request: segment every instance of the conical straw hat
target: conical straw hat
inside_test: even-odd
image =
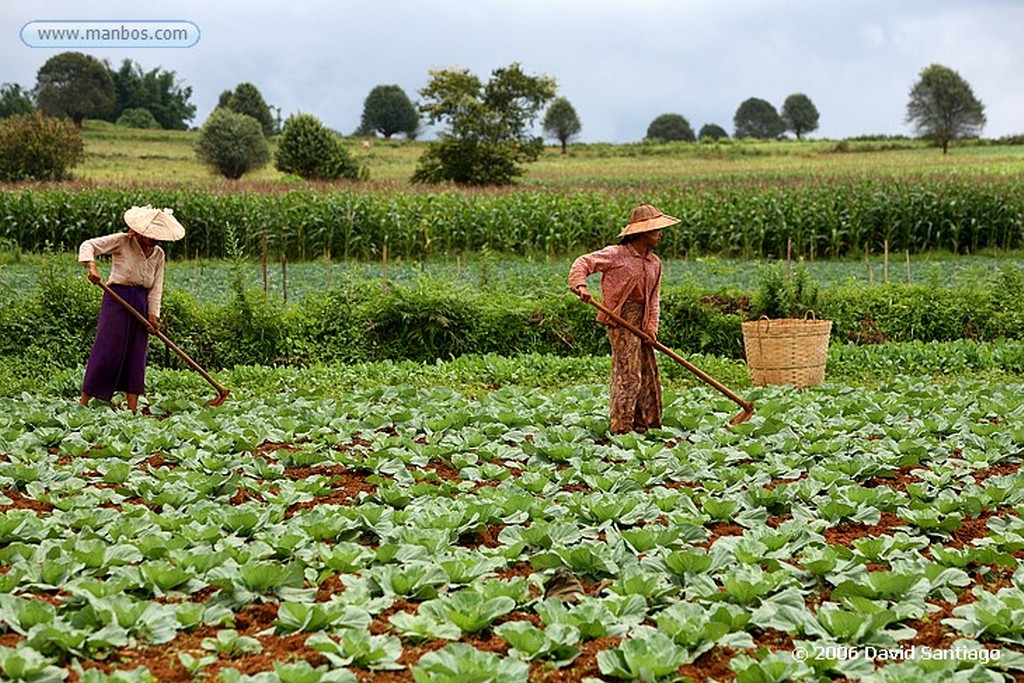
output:
[[[627,225],[617,237],[621,238],[627,235],[636,234],[661,229],[679,223],[679,219],[665,214],[651,204],[639,204],[632,211]]]
[[[175,241],[181,239],[185,233],[185,229],[174,217],[171,209],[157,209],[147,205],[142,207],[134,206],[125,212],[124,219],[129,228],[139,234],[158,241]]]

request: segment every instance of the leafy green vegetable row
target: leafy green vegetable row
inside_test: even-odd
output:
[[[723,428],[735,406],[699,387],[666,392],[666,427],[643,435],[608,436],[604,389],[590,385],[540,391],[515,386],[470,397],[449,389],[362,385],[331,399],[290,392],[198,411],[158,392],[145,407],[162,421],[26,396],[0,402],[0,629],[16,637],[16,646],[0,652],[0,667],[9,678],[17,665],[54,677],[124,647],[173,644],[180,633],[215,628],[217,632],[180,661],[199,675],[214,654],[241,660],[260,645],[238,629],[238,615],[256,604],[275,606],[274,635],[306,634],[305,647],[324,656],[326,665],[282,664],[274,673],[247,675],[222,669],[223,681],[352,680],[355,671],[397,668],[405,648],[439,639],[450,643],[421,657],[411,668],[418,681],[486,671],[498,680],[525,681],[532,666],[572,667],[585,645],[601,642],[596,661],[602,674],[626,680],[666,680],[717,646],[737,652],[729,664],[740,681],[939,675],[975,677],[1023,667],[1024,625],[1013,616],[1024,598],[1021,448],[1024,441],[1020,384],[989,386],[972,379],[941,386],[897,377],[874,390],[833,385],[803,393],[777,387],[750,392],[759,409],[749,424]],[[940,627],[965,652],[1001,651],[1000,661],[897,662],[875,671],[873,661],[832,657],[798,659],[791,650],[760,650],[764,632],[781,632],[811,653],[841,646],[891,648],[911,643],[943,604],[955,606]],[[552,573],[566,569],[583,582],[576,602],[542,595]],[[478,651],[471,638],[488,632],[508,644],[507,655]]]

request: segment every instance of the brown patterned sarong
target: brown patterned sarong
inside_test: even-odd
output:
[[[610,428],[613,433],[623,433],[631,431],[644,432],[647,428],[661,427],[662,401],[660,380],[654,348],[644,342],[636,335],[623,327],[609,326],[608,330],[612,359],[610,390]],[[628,322],[640,328],[643,318],[643,302],[628,299],[622,306],[618,314]]]

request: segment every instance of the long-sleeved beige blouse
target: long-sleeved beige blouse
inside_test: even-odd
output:
[[[87,240],[79,247],[78,262],[83,263],[94,261],[96,256],[107,254],[112,256],[112,264],[107,283],[143,287],[148,289],[148,308],[151,315],[159,317],[162,297],[165,254],[161,247],[155,246],[150,256],[146,257],[137,241],[126,232],[122,232]]]

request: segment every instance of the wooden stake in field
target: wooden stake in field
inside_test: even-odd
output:
[[[325,250],[325,258],[327,266],[327,288],[331,290],[332,284],[332,261],[331,257],[330,250]]]
[[[192,289],[192,295],[194,298],[197,294],[199,274],[200,264],[199,256],[199,252],[200,251],[196,250],[195,255],[195,263],[193,276]]]
[[[787,258],[786,273],[787,279],[791,279],[792,275],[792,237],[787,237]]]
[[[268,293],[268,239],[267,230],[264,228],[262,236],[262,282],[264,294]]]
[[[889,244],[888,239],[884,239],[883,262],[883,282],[888,284],[889,280],[889,269],[888,264],[889,248]]]
[[[906,281],[907,285],[912,284],[911,271],[910,261],[909,254],[909,249],[905,249],[905,257],[906,277]]]
[[[288,298],[287,293],[287,256],[283,251],[281,256],[282,278],[282,291],[283,301],[286,302]]]
[[[351,236],[354,230],[355,218],[356,214],[355,209],[351,202],[346,202],[346,229],[343,252],[343,261],[347,263],[350,253],[350,242]]]
[[[870,261],[866,259],[867,270],[868,284],[873,286],[874,280],[873,267]]]

